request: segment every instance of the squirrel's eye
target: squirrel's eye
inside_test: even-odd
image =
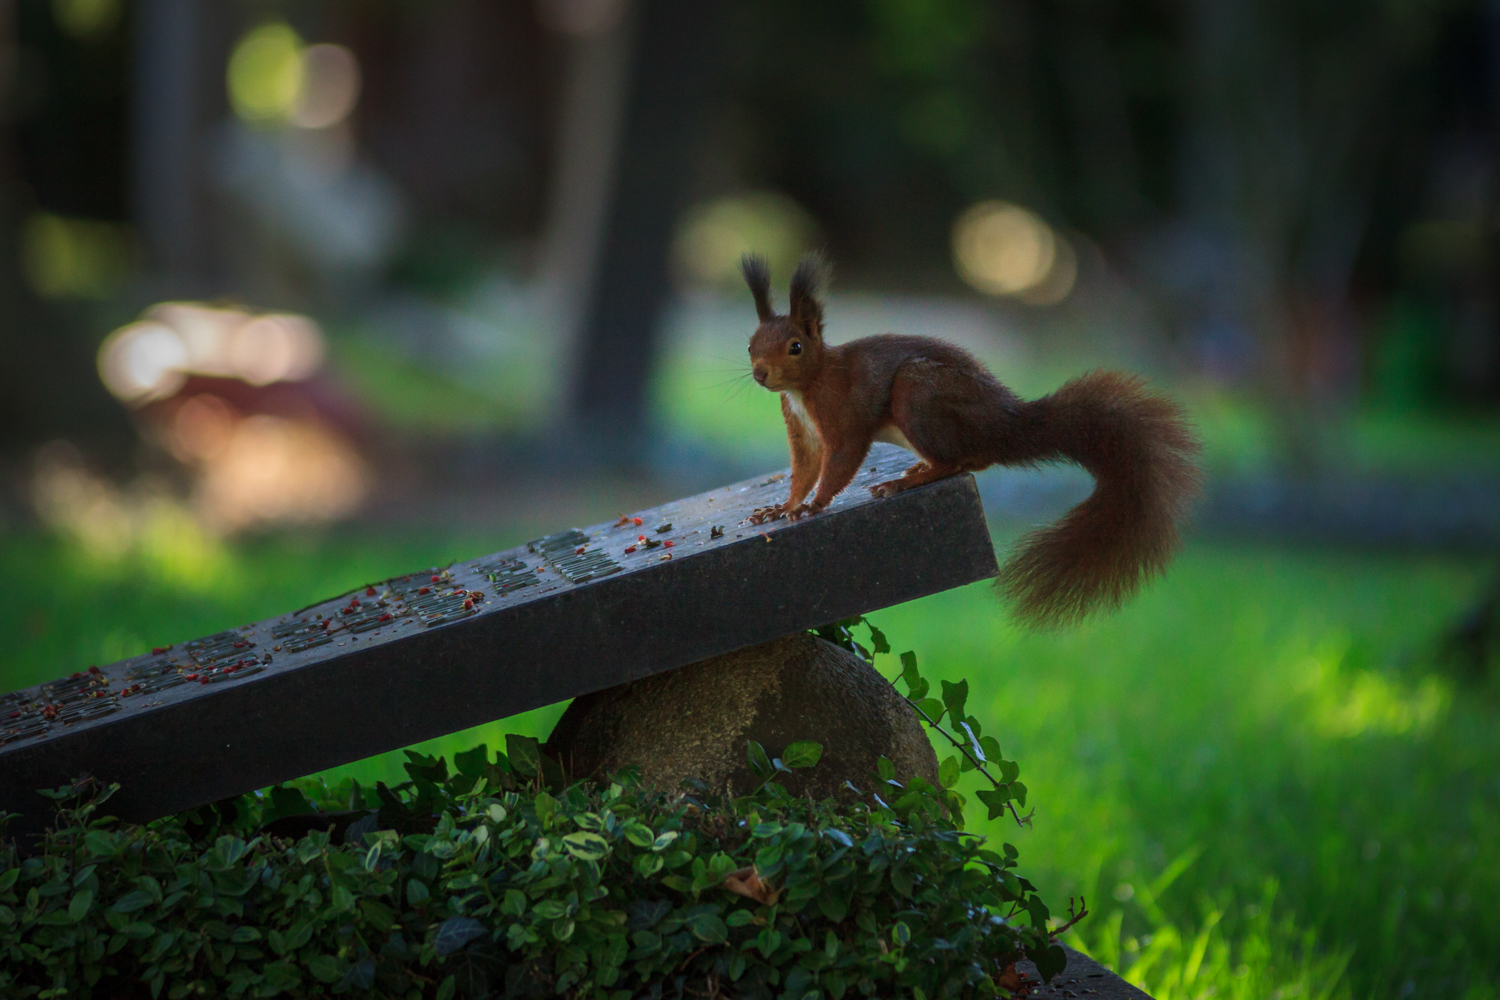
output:
[[[802,350],[802,346],[800,342],[793,342],[788,349],[788,353],[791,355],[796,355],[800,354]]]

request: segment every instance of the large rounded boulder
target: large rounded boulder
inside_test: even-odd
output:
[[[666,791],[677,791],[686,778],[702,779],[713,791],[736,795],[752,791],[760,782],[747,762],[747,742],[758,742],[774,758],[793,742],[814,741],[824,748],[819,764],[778,778],[794,795],[851,799],[846,780],[866,794],[876,790],[878,757],[885,756],[894,763],[897,781],[919,776],[937,785],[937,761],[920,722],[909,705],[878,672],[854,654],[811,635],[799,634],[726,654],[576,699],[559,721],[544,749],[571,775],[604,777],[629,764],[639,768],[644,783]]]

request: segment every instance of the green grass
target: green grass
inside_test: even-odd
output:
[[[1037,812],[1033,830],[975,822],[1020,847],[1024,867],[1058,905],[1082,892],[1094,913],[1071,939],[1166,1000],[1182,997],[1493,997],[1500,978],[1500,915],[1500,733],[1493,696],[1455,686],[1427,665],[1433,638],[1475,591],[1485,566],[1473,559],[1324,553],[1200,546],[1189,549],[1164,580],[1118,614],[1068,633],[1023,637],[1008,624],[988,587],[979,584],[877,613],[897,650],[916,649],[928,676],[971,681],[970,709],[1020,762]],[[197,550],[178,538],[171,548],[141,547],[118,563],[97,562],[62,542],[11,535],[0,544],[0,571],[17,585],[0,609],[0,634],[7,636],[0,685],[4,690],[279,612],[379,577],[514,543],[508,537],[383,539],[328,535]],[[561,707],[423,744],[424,753],[450,753],[510,730],[544,736]],[[336,768],[328,777],[400,779],[398,754]]]
[[[987,586],[968,587],[874,615],[898,647],[918,650],[927,676],[971,679],[970,707],[1020,763],[1038,813],[1032,832],[994,823],[992,833],[1010,839],[1054,900],[1083,892],[1095,913],[1074,941],[1165,998],[1208,995],[1385,997],[1415,995],[1489,997],[1500,974],[1500,915],[1500,728],[1493,699],[1455,686],[1428,666],[1433,639],[1477,587],[1476,566],[1461,560],[1200,547],[1187,552],[1166,579],[1120,613],[1075,631],[1051,636],[1019,636],[999,617]]]

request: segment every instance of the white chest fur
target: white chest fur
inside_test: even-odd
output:
[[[805,434],[813,441],[821,444],[821,437],[812,419],[805,406],[800,392],[790,391],[785,391],[781,394],[787,405],[789,411],[801,426]]]

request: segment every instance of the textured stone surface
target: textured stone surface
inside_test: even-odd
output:
[[[614,687],[575,700],[555,728],[546,749],[575,774],[606,774],[630,763],[641,768],[643,780],[664,790],[676,790],[684,778],[699,777],[716,790],[743,795],[757,782],[746,761],[746,741],[758,741],[775,757],[794,741],[809,740],[823,744],[825,754],[816,766],[783,776],[783,784],[795,793],[818,798],[849,795],[844,780],[867,792],[873,790],[878,756],[891,758],[900,781],[917,774],[936,784],[937,762],[919,719],[885,679],[855,655],[820,639],[802,633],[684,666],[677,671]]]
[[[1035,986],[1032,996],[1042,998],[1074,998],[1093,997],[1099,1000],[1151,1000],[1149,995],[1122,979],[1112,971],[1072,948],[1064,945],[1068,958],[1067,968],[1047,985],[1041,985],[1034,963],[1027,961],[1017,963],[1017,967]]]
[[[900,474],[910,453],[882,444],[873,450],[855,482],[818,517],[754,526],[744,523],[754,509],[786,498],[786,473],[751,480],[641,512],[636,517],[563,532],[493,555],[379,581],[292,613],[190,642],[165,643],[149,654],[88,669],[48,685],[0,696],[0,812],[19,812],[33,831],[52,815],[52,802],[34,793],[87,773],[122,786],[109,808],[123,819],[142,821],[679,667],[721,653],[996,575],[997,567],[972,476],[961,475],[877,501],[866,487]]]

